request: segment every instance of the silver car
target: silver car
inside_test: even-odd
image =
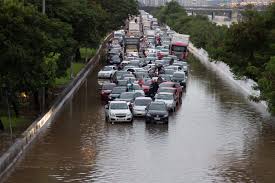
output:
[[[158,102],[164,102],[166,105],[169,111],[175,112],[176,108],[176,100],[174,94],[171,93],[162,92],[158,93],[155,97],[155,101]]]
[[[137,117],[141,117],[145,116],[146,112],[146,108],[152,101],[153,100],[149,97],[137,97],[134,102],[133,106],[132,110],[133,108],[133,115]]]

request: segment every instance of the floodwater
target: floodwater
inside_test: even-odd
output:
[[[147,125],[142,119],[136,120],[131,124],[107,124],[104,119],[104,107],[100,100],[96,84],[96,72],[92,74],[74,98],[67,104],[59,118],[47,127],[32,144],[25,155],[18,162],[4,182],[9,183],[50,183],[69,182],[80,183],[84,182],[139,183],[175,183],[242,182],[273,183],[275,179],[275,129],[274,120],[270,119],[267,113],[263,112],[249,102],[235,86],[227,82],[214,72],[205,67],[198,62],[193,62],[191,66],[191,72],[188,83],[186,94],[183,98],[183,102],[176,113],[172,114],[168,125]]]

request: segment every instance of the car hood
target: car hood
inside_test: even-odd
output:
[[[155,99],[155,101],[160,102],[164,102],[166,105],[173,104],[173,100],[165,100],[159,99]]]
[[[146,107],[147,106],[134,106],[134,108],[132,109],[136,110],[145,111]]]
[[[130,114],[131,113],[129,109],[124,109],[126,110],[111,110],[110,113],[115,114]]]
[[[110,97],[119,97],[121,95],[116,93],[112,93],[111,92]]]
[[[111,93],[113,91],[111,90],[102,90],[101,93]]]
[[[118,98],[115,100],[120,101],[132,102],[130,101],[133,99],[122,99]]]
[[[153,115],[168,115],[168,112],[164,111],[151,110],[147,112],[150,114]]]
[[[112,71],[100,71],[99,70],[98,75],[107,75],[112,73]]]

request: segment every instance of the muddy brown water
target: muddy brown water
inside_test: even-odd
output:
[[[107,124],[104,119],[104,107],[98,94],[96,72],[91,75],[86,83],[66,106],[58,119],[47,127],[33,143],[25,154],[17,163],[3,182],[8,183],[30,183],[89,182],[138,183],[143,182],[170,183],[239,182],[256,182],[271,183],[275,182],[275,124],[273,119],[256,105],[251,104],[237,87],[231,84],[198,62],[193,62],[186,92],[182,104],[175,113],[170,116],[169,125],[148,125],[141,119],[134,120],[133,124]]]

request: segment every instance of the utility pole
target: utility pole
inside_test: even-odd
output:
[[[46,6],[46,2],[45,1],[47,0],[42,0],[42,13],[45,14]]]
[[[11,116],[9,104],[9,98],[8,89],[6,89],[6,99],[8,112],[9,124],[10,132],[11,144],[13,141],[13,134],[11,122]]]
[[[71,56],[70,70],[70,79],[73,79],[74,75],[73,77],[73,62],[74,56]]]
[[[43,114],[45,109],[45,87],[42,87],[42,102],[40,103],[43,103],[39,106],[41,106],[40,111],[41,109],[41,114]],[[45,16],[46,12],[46,2],[45,1],[47,0],[42,0],[42,14],[44,14]]]

